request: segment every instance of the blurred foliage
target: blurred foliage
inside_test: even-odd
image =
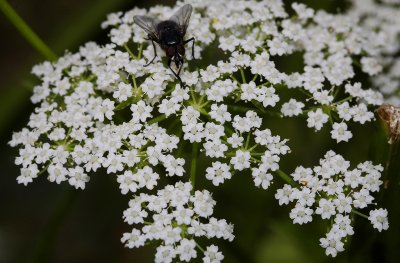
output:
[[[43,176],[27,187],[17,184],[15,179],[20,172],[14,161],[17,151],[6,145],[13,131],[23,128],[33,107],[29,101],[32,87],[39,82],[28,73],[32,65],[42,60],[23,39],[4,16],[0,14],[1,52],[0,68],[4,74],[0,80],[0,168],[0,206],[2,210],[0,218],[0,262],[153,262],[154,246],[131,250],[124,248],[120,241],[123,232],[131,230],[129,226],[122,222],[122,212],[127,206],[129,196],[121,196],[116,181],[110,176],[99,174],[94,175],[84,191],[76,191],[67,185],[50,184]],[[315,165],[323,153],[330,149],[337,151],[354,164],[366,160],[382,163],[387,168],[384,177],[386,187],[378,198],[378,202],[389,210],[390,231],[378,234],[364,218],[357,218],[354,235],[345,252],[333,259],[325,256],[323,249],[319,247],[319,239],[326,231],[323,221],[317,220],[305,226],[293,225],[288,215],[291,207],[279,207],[274,197],[275,190],[283,184],[278,178],[268,191],[255,188],[250,175],[238,173],[233,178],[217,188],[201,176],[207,164],[200,154],[197,187],[211,189],[217,202],[216,215],[234,223],[236,239],[231,243],[222,241],[218,243],[225,255],[225,262],[231,263],[300,262],[397,262],[400,258],[400,207],[397,202],[400,198],[399,172],[400,168],[398,144],[390,149],[382,124],[378,122],[352,129],[355,136],[351,143],[338,145],[330,139],[328,128],[318,133],[306,128],[306,121],[299,119],[282,120],[269,116],[263,116],[266,124],[274,133],[290,140],[289,144],[294,151],[282,160],[282,165],[289,173],[300,163],[305,166]],[[121,10],[128,10],[134,6],[147,7],[157,4],[173,5],[174,1],[83,0],[41,1],[36,0],[26,1],[8,1],[27,22],[57,54],[62,54],[66,48],[74,52],[80,44],[92,40],[102,43],[107,39],[107,31],[100,31],[100,24],[109,12]],[[345,9],[349,4],[344,1],[325,0],[301,1],[317,9],[324,9],[335,13]],[[300,54],[275,60],[280,70],[290,72],[303,67]],[[215,55],[209,52],[201,63],[211,62]],[[181,154],[188,156],[192,150],[184,148]],[[390,163],[386,161],[392,152]]]

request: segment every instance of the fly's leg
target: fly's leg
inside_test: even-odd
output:
[[[178,70],[178,73],[177,73],[173,70],[171,66],[172,60],[171,58],[168,58],[168,66],[171,71],[172,71],[174,75],[178,80],[179,81],[182,88],[186,86],[185,85],[181,79],[179,75],[179,73],[182,67],[182,62]]]
[[[154,41],[155,40],[151,39],[155,55],[151,61],[145,65],[143,66],[146,67],[153,63],[153,62],[157,56],[157,53],[156,48],[154,42]]]
[[[186,44],[190,42],[191,40],[192,42],[192,58],[195,59],[194,54],[194,50],[195,38],[193,37],[189,39],[185,41],[184,40],[184,44]]]
[[[184,61],[182,56],[181,58],[180,56],[179,61],[179,63],[180,65],[178,69],[177,75],[179,75],[183,66]]]

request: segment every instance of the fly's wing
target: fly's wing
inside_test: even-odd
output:
[[[157,26],[160,21],[157,19],[146,16],[134,16],[134,18],[133,19],[135,24],[136,24],[146,31],[146,32],[152,40],[158,40],[159,39],[157,31]]]
[[[185,4],[187,5],[182,6],[169,20],[176,22],[179,26],[181,30],[182,36],[184,36],[186,32],[189,22],[193,7],[189,4]]]

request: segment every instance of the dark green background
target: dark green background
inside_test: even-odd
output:
[[[27,187],[17,184],[15,179],[19,174],[19,169],[13,163],[18,151],[7,146],[13,132],[24,127],[33,108],[29,100],[32,87],[39,81],[29,74],[31,67],[43,60],[21,36],[4,16],[0,14],[0,186],[0,263],[19,262],[153,262],[154,248],[150,246],[133,250],[125,249],[120,241],[123,232],[129,231],[130,227],[122,221],[122,211],[126,208],[129,197],[120,194],[116,180],[108,175],[93,175],[85,191],[76,191],[66,184],[58,185],[48,182],[43,175]],[[214,197],[217,201],[216,216],[234,223],[236,239],[232,242],[218,242],[228,263],[301,262],[400,262],[399,155],[395,146],[385,179],[389,180],[388,187],[377,197],[378,203],[389,209],[390,230],[380,234],[363,218],[357,218],[352,242],[346,245],[346,251],[334,259],[325,256],[323,249],[319,247],[319,239],[327,231],[324,222],[317,220],[305,226],[293,225],[288,216],[291,207],[279,207],[273,196],[276,188],[283,184],[278,177],[268,192],[255,188],[249,174],[238,174],[218,189],[200,178],[198,187],[215,191]],[[59,55],[66,49],[76,51],[78,46],[91,39],[104,44],[107,40],[107,32],[100,29],[100,24],[109,12],[129,9],[135,6],[146,7],[156,4],[173,5],[174,1],[83,0],[38,1],[9,0],[9,2],[43,40]],[[294,152],[282,159],[282,166],[289,173],[298,165],[316,165],[320,157],[329,149],[333,149],[355,164],[367,160],[386,164],[389,150],[381,124],[377,122],[362,127],[356,125],[352,130],[355,138],[348,144],[335,144],[329,137],[329,129],[325,128],[318,134],[307,128],[305,120],[285,120],[265,118],[267,125],[274,133],[290,139],[289,145]],[[343,1],[323,0],[304,1],[315,9],[324,9],[338,13],[349,5]],[[281,70],[289,71],[300,68],[301,62],[297,57],[281,58],[277,63]],[[204,172],[200,169],[198,177]]]

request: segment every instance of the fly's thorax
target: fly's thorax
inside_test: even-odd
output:
[[[157,30],[159,37],[159,38],[161,45],[166,46],[174,46],[178,45],[183,44],[183,37],[180,30],[179,26],[176,22],[168,20],[160,22],[157,26]]]

